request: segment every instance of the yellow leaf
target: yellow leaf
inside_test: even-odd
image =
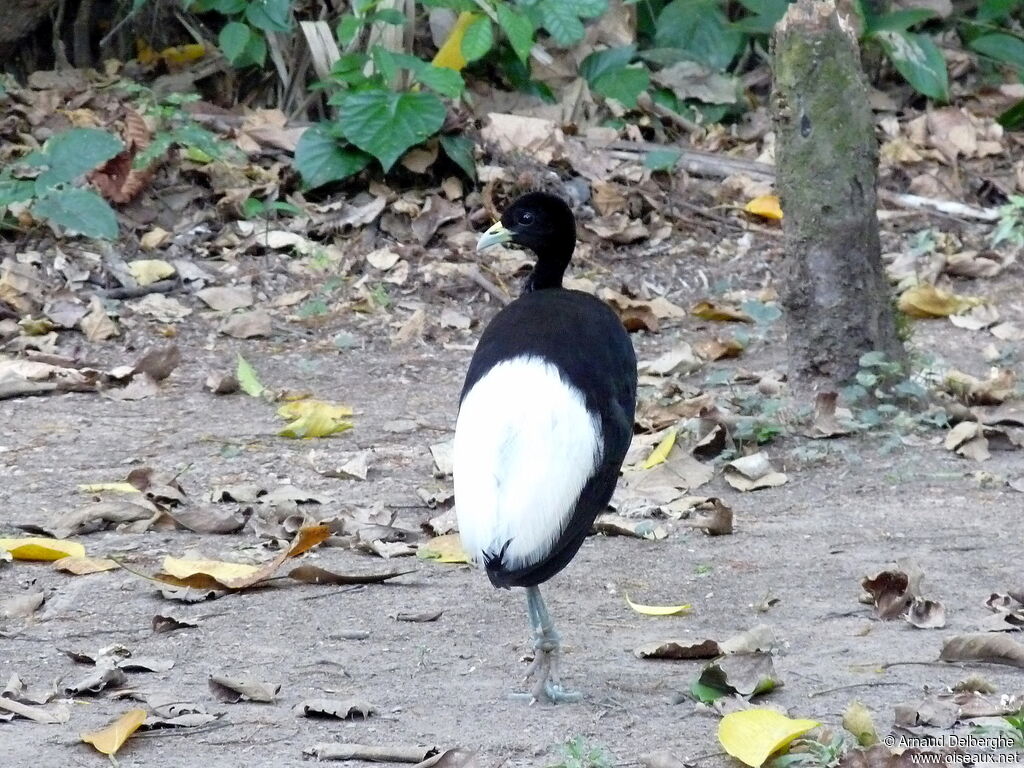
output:
[[[85,575],[115,569],[119,567],[115,561],[103,558],[90,558],[86,557],[71,556],[55,561],[52,567],[55,570],[70,573],[74,575]]]
[[[207,560],[187,560],[170,557],[165,557],[162,568],[166,581],[179,585],[203,589],[215,588],[244,589],[259,583],[273,575],[286,559],[298,556],[318,545],[331,536],[331,529],[327,524],[301,527],[291,546],[283,550],[273,559],[258,566]]]
[[[641,467],[646,470],[665,462],[669,454],[675,443],[676,437],[676,430],[669,430],[668,433],[652,451]]]
[[[753,768],[758,768],[773,754],[784,748],[794,739],[820,725],[816,722],[811,720],[789,718],[774,710],[762,709],[749,709],[728,714],[719,722],[718,739],[727,753]]]
[[[689,614],[692,610],[691,604],[685,604],[670,606],[662,606],[641,604],[633,602],[627,593],[625,597],[627,604],[635,611],[644,615],[655,616],[663,616],[682,615]]]
[[[462,54],[462,42],[466,31],[475,20],[479,18],[479,14],[468,12],[461,12],[458,17],[449,35],[435,56],[432,62],[433,66],[449,68],[459,72],[468,64]]]
[[[909,289],[900,296],[898,302],[898,308],[907,315],[918,318],[927,318],[944,317],[962,312],[967,309],[984,303],[983,298],[957,295],[937,288],[930,284],[920,284]]]
[[[441,563],[470,563],[469,557],[462,548],[461,541],[458,534],[448,534],[431,539],[425,546],[421,546],[417,552],[418,557],[425,559],[431,559]]]
[[[171,276],[175,273],[175,268],[168,262],[158,259],[141,259],[128,263],[128,269],[139,285],[146,286]]]
[[[139,489],[127,482],[109,482],[105,483],[81,484],[77,487],[80,492],[89,494],[107,492],[125,494],[139,493]]]
[[[155,63],[160,60],[160,55],[150,46],[148,42],[142,39],[136,39],[137,60],[140,64],[147,66]]]
[[[346,406],[336,405],[316,400],[300,400],[282,405],[278,410],[278,415],[295,420],[278,432],[280,436],[297,439],[308,438],[321,438],[352,428],[353,424],[342,417],[352,415],[352,410]]]
[[[124,743],[142,724],[146,720],[147,714],[146,710],[140,709],[134,709],[129,711],[105,728],[94,732],[80,734],[81,740],[92,745],[100,752],[106,755],[114,755]]]
[[[708,300],[701,300],[691,309],[691,313],[696,316],[706,320],[725,322],[752,322],[752,318],[740,310],[723,304],[717,304]]]
[[[187,45],[175,46],[166,48],[158,54],[168,64],[174,66],[181,66],[202,58],[206,53],[206,49],[204,45],[200,44],[185,44]]]
[[[301,418],[312,412],[320,413],[332,419],[339,419],[353,415],[353,410],[348,406],[329,403],[320,400],[305,398],[285,403],[279,407],[277,413],[282,419],[293,420]]]
[[[781,209],[779,198],[775,195],[761,195],[750,200],[744,207],[744,211],[748,213],[770,219],[779,220],[783,219],[783,213]]]
[[[34,560],[51,561],[66,557],[85,557],[85,547],[79,543],[74,541],[52,539],[37,537],[27,537],[25,538],[8,538],[0,539],[0,548],[9,551],[15,560]]]

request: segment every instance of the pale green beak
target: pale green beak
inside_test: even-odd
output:
[[[478,252],[495,245],[510,242],[514,236],[513,232],[504,227],[499,220],[489,228],[479,239],[476,249]]]

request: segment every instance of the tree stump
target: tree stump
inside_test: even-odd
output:
[[[856,376],[862,354],[879,350],[892,360],[904,361],[905,353],[896,331],[893,302],[882,265],[876,206],[877,141],[856,39],[851,26],[837,14],[834,0],[797,0],[778,24],[772,37],[773,75],[772,111],[776,134],[777,185],[782,203],[785,256],[782,302],[786,310],[787,340],[791,384],[795,392],[805,394],[834,389]]]

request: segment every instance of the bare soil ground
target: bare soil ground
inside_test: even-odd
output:
[[[564,682],[586,693],[577,706],[528,706],[505,698],[519,683],[530,640],[522,592],[495,592],[479,571],[408,558],[389,562],[342,548],[320,548],[306,557],[313,563],[348,573],[408,566],[416,571],[391,582],[353,590],[281,582],[196,605],[169,603],[147,582],[120,570],[73,578],[40,564],[10,563],[0,569],[0,600],[40,587],[49,597],[34,617],[0,624],[0,678],[16,673],[33,685],[86,672],[59,649],[92,650],[115,643],[176,663],[168,673],[130,673],[128,688],[180,696],[224,715],[212,726],[137,734],[117,755],[122,767],[287,766],[304,764],[303,749],[323,741],[464,746],[479,753],[481,766],[559,765],[561,744],[577,736],[605,747],[616,765],[637,765],[641,754],[662,749],[702,765],[727,764],[715,736],[718,718],[672,698],[688,688],[701,663],[638,660],[632,648],[651,640],[717,638],[767,622],[787,644],[776,665],[786,685],[765,699],[766,704],[837,726],[847,703],[856,698],[871,708],[882,733],[892,725],[893,708],[979,671],[1006,694],[1024,689],[1021,670],[990,665],[952,665],[936,662],[944,637],[975,630],[989,594],[1019,584],[1024,496],[999,481],[1022,470],[1020,452],[997,452],[982,466],[944,451],[939,430],[887,454],[873,435],[814,444],[828,449],[813,463],[797,459],[803,438],[782,438],[767,449],[791,480],[778,488],[740,495],[716,476],[709,489],[736,510],[736,534],[717,538],[669,521],[664,541],[592,536],[569,567],[544,589],[565,644]],[[178,478],[193,499],[222,483],[287,481],[331,499],[316,514],[326,516],[381,502],[399,509],[398,524],[414,530],[435,512],[422,507],[414,489],[444,485],[433,478],[429,445],[449,436],[461,380],[479,324],[455,345],[428,341],[393,350],[382,332],[341,353],[306,337],[328,336],[332,329],[243,343],[216,336],[197,319],[178,335],[184,361],[157,397],[118,403],[90,393],[0,401],[0,535],[16,535],[13,523],[47,521],[82,503],[78,484],[122,479],[131,468],[147,465]],[[355,429],[314,444],[327,453],[374,448],[378,458],[364,482],[323,478],[306,461],[311,442],[279,439],[272,407],[242,394],[215,398],[199,386],[208,371],[232,366],[235,351],[243,351],[266,383],[348,403],[356,409]],[[67,725],[42,725],[20,719],[0,724],[1,766],[97,765],[102,759],[77,736],[108,723],[131,705],[104,693],[75,699]],[[81,537],[91,555],[116,554],[152,572],[162,556],[198,552],[211,559],[266,558],[253,534],[220,536],[161,530],[138,534],[108,531]],[[947,627],[921,631],[902,621],[879,622],[859,599],[861,578],[903,557],[914,559],[927,575],[926,593],[947,605]],[[977,335],[938,321],[917,324],[915,346],[979,375],[985,371]],[[684,307],[705,294],[686,259],[664,257],[642,265],[649,280]],[[220,704],[206,687],[211,673],[281,683],[275,704]],[[361,697],[378,707],[379,715],[354,722],[300,718],[291,708],[310,696]],[[679,341],[707,335],[706,323],[686,320],[654,336],[636,335],[640,358],[650,359]],[[1022,320],[1020,268],[973,290],[1002,298],[1003,318]],[[692,615],[655,618],[634,614],[623,599],[627,591],[635,600],[657,604],[692,602]],[[782,367],[777,333],[746,357],[716,366]],[[446,301],[484,321],[495,311],[468,282]],[[164,612],[199,625],[163,635],[150,632],[152,617]],[[93,356],[122,362],[124,342],[91,348]],[[443,616],[430,623],[398,622],[399,612],[439,612]],[[383,426],[403,417],[419,424],[411,433],[386,432]],[[131,340],[140,347],[160,340],[153,329],[140,328]],[[724,262],[708,267],[711,281],[736,267]],[[765,613],[756,608],[768,597],[779,601]],[[365,631],[366,639],[344,639],[353,630]]]

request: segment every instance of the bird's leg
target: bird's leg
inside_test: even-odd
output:
[[[534,631],[534,659],[526,673],[527,679],[535,676],[536,682],[530,695],[533,700],[547,700],[553,703],[565,703],[578,701],[581,697],[579,693],[567,691],[560,684],[558,672],[560,649],[560,639],[547,610],[538,586],[527,587],[527,605],[530,618]]]

